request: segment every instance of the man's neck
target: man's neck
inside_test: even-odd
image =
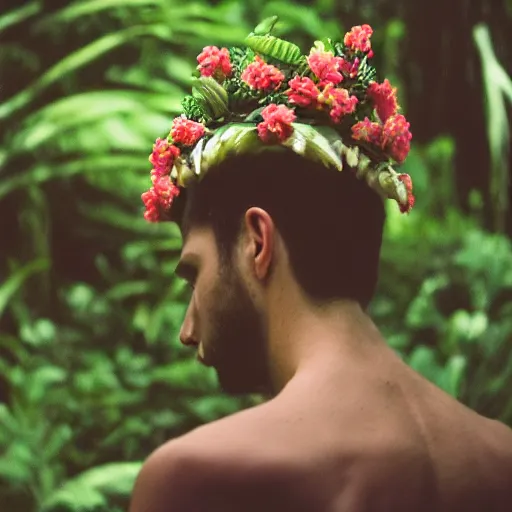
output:
[[[272,385],[276,393],[280,393],[288,383],[300,376],[326,373],[341,367],[348,363],[362,362],[381,348],[387,348],[379,332],[369,317],[355,301],[341,300],[322,305],[312,305],[301,298],[295,300],[281,301],[279,307],[273,308],[269,322],[269,356]]]

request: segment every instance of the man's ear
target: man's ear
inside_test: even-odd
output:
[[[245,256],[250,257],[250,265],[258,279],[263,280],[268,277],[273,259],[275,257],[276,231],[275,225],[270,215],[263,209],[256,207],[252,207],[245,212],[244,223],[246,238]]]

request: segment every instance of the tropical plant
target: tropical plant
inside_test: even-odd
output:
[[[335,39],[363,19],[386,27],[384,36],[376,35],[380,68],[406,91],[416,91],[403,66],[404,40],[422,35],[407,12],[412,3],[386,0],[297,2],[291,10],[289,1],[196,1],[187,4],[176,0],[77,0],[71,3],[34,0],[3,9],[0,18],[0,67],[9,74],[0,87],[0,402],[0,509],[24,512],[124,510],[141,461],[158,445],[201,424],[261,401],[261,396],[236,400],[220,395],[212,372],[199,367],[177,340],[188,291],[172,274],[180,251],[180,235],[172,225],[148,225],[142,218],[141,192],[146,188],[148,154],[155,137],[169,130],[169,120],[181,111],[181,100],[190,88],[195,57],[205,45],[237,45],[260,19],[278,14],[275,34],[297,41],[304,52],[312,39],[328,35]],[[453,139],[424,131],[428,144],[415,144],[404,170],[414,176],[418,202],[413,214],[403,219],[391,208],[383,253],[381,286],[372,311],[391,344],[414,367],[480,412],[512,422],[511,402],[506,390],[510,383],[510,244],[506,238],[483,231],[486,191],[473,192],[471,217],[458,210],[460,199],[453,175],[457,154]],[[500,95],[487,104],[489,126],[498,121],[504,134],[502,107],[510,99],[509,82],[492,54],[487,33],[481,26],[474,34],[488,76],[499,76]],[[498,183],[505,184],[506,143],[495,143],[496,133],[489,129]],[[435,125],[435,134],[451,134],[446,124],[412,123],[413,135]],[[419,110],[412,93],[403,107]],[[496,219],[503,218],[504,201],[497,203]],[[406,18],[399,17],[398,9],[406,9]],[[496,90],[487,79],[488,92]]]

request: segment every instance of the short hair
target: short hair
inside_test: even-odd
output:
[[[314,301],[326,301],[340,299],[354,299],[365,309],[373,297],[377,283],[380,252],[385,215],[383,200],[362,180],[358,179],[352,169],[347,166],[340,172],[300,156],[290,150],[267,151],[228,158],[215,168],[211,168],[202,180],[188,187],[177,200],[182,202],[180,226],[184,235],[193,227],[211,227],[218,245],[220,256],[226,261],[231,261],[232,250],[241,231],[245,212],[251,207],[261,207],[271,216],[288,250],[292,272],[305,293]]]

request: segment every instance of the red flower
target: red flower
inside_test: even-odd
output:
[[[400,204],[399,206],[402,213],[409,213],[413,207],[415,203],[415,198],[412,192],[412,180],[408,174],[399,174],[398,179],[404,183],[406,187],[407,193],[407,204],[405,205]]]
[[[150,222],[158,222],[165,219],[166,214],[169,210],[175,197],[179,195],[180,191],[178,187],[172,183],[170,176],[160,176],[154,180],[154,186],[140,196],[146,208],[144,215],[145,219]]]
[[[335,85],[340,83],[343,79],[343,75],[339,71],[341,58],[334,56],[332,52],[327,52],[319,49],[313,48],[310,53],[309,57],[307,58],[309,66],[312,71],[320,80],[320,86],[322,86],[331,83]]]
[[[382,122],[386,122],[388,119],[396,114],[398,109],[398,104],[396,94],[397,89],[392,87],[388,79],[385,79],[383,83],[379,84],[376,82],[372,82],[367,89],[368,96],[372,99],[378,114]]]
[[[352,79],[356,78],[358,73],[360,61],[358,57],[356,57],[353,62],[340,58],[339,63],[339,68],[342,73],[349,78]]]
[[[286,91],[290,103],[295,104],[301,107],[306,108],[312,106],[316,106],[320,91],[316,85],[311,79],[306,77],[302,78],[298,75],[289,81],[290,90]]]
[[[247,84],[254,89],[263,90],[272,90],[277,89],[285,78],[282,72],[277,67],[265,63],[265,61],[258,56],[256,56],[255,61],[248,65],[242,73],[241,78]]]
[[[155,175],[165,175],[170,173],[174,163],[174,159],[180,155],[180,151],[178,147],[172,145],[165,139],[157,138],[157,139],[153,146],[153,151],[149,158],[150,163],[154,166]]]
[[[342,117],[348,114],[352,114],[355,110],[359,101],[357,97],[350,95],[347,89],[341,88],[333,88],[328,91],[328,94],[332,96],[333,102],[330,112],[330,116],[335,123],[339,123]],[[324,92],[325,94],[329,86],[328,86]]]
[[[371,43],[370,38],[373,33],[373,29],[368,25],[366,24],[361,26],[354,26],[351,31],[346,34],[344,39],[344,43],[350,50],[355,51],[359,51],[364,53],[368,53],[368,57],[370,58],[373,56],[373,52],[371,48]]]
[[[393,159],[399,163],[402,163],[406,158],[410,150],[410,142],[412,138],[412,135],[409,130],[410,124],[403,115],[399,114],[388,118],[383,128],[382,148],[388,152]]]
[[[269,104],[261,113],[264,121],[258,124],[257,128],[259,137],[266,143],[283,142],[293,133],[293,128],[291,125],[296,118],[295,112],[284,105]]]
[[[229,52],[227,48],[220,49],[215,46],[206,46],[197,58],[199,64],[197,68],[200,72],[202,76],[208,77],[213,76],[217,81],[222,81],[232,73],[232,66],[230,60]]]
[[[184,144],[182,145],[190,146],[194,145],[205,133],[205,128],[203,124],[187,119],[185,115],[180,116],[175,118],[173,122],[170,134],[174,142]]]
[[[318,98],[318,103],[327,106],[330,110],[330,116],[335,123],[339,123],[341,119],[344,115],[353,113],[355,111],[358,101],[357,97],[350,95],[347,89],[341,88],[334,88],[333,84],[328,84],[321,93]]]
[[[370,121],[367,116],[364,120],[353,125],[351,129],[352,131],[352,136],[355,140],[372,143],[376,145],[381,146],[382,138],[382,126],[378,123]]]
[[[158,222],[160,217],[159,213],[158,202],[158,198],[153,188],[145,192],[140,196],[146,208],[144,215],[145,219],[150,222]]]

